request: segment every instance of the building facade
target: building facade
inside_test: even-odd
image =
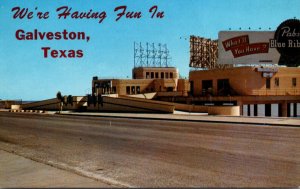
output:
[[[230,104],[240,106],[241,115],[248,116],[261,116],[290,117],[292,116],[297,117],[300,113],[300,67],[264,67],[260,66],[254,67],[245,67],[238,67],[223,69],[203,70],[191,71],[189,77],[191,85],[189,101],[195,104],[203,104],[208,103],[211,105],[223,105]]]
[[[157,95],[165,95],[170,96],[174,95],[179,96],[187,96],[190,88],[188,80],[179,78],[179,73],[177,68],[171,67],[137,67],[132,70],[132,79],[100,79],[97,77],[93,77],[92,84],[92,93],[96,95],[101,94],[108,94],[129,95],[133,95],[147,93],[157,92]]]
[[[262,96],[285,95],[300,95],[300,68],[296,67],[234,67],[236,68],[191,71],[189,77],[191,85],[191,92],[192,96],[208,96],[206,95],[215,96]]]

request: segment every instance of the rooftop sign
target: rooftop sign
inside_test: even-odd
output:
[[[277,64],[279,60],[280,56],[276,48],[270,48],[270,42],[274,37],[275,32],[267,31],[220,31],[219,34],[219,39],[218,43],[219,51],[218,63],[221,64],[267,64],[265,63],[272,64]]]
[[[219,32],[218,51],[218,64],[276,64],[297,67],[295,66],[300,66],[300,20],[294,19],[290,19],[285,21],[280,24],[275,32],[271,31],[223,31]]]
[[[280,24],[277,29],[274,36],[274,39],[270,41],[273,47],[277,49],[280,54],[279,65],[295,66],[300,66],[300,20],[294,19],[289,19]]]

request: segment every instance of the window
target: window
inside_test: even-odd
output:
[[[297,86],[297,82],[296,78],[292,78],[292,87],[296,87]]]
[[[130,94],[130,86],[126,86],[126,94]]]
[[[155,72],[155,78],[159,78],[159,76],[158,72]]]
[[[271,87],[270,82],[270,78],[266,78],[266,89],[270,89],[270,85]]]
[[[151,79],[154,78],[154,72],[151,72]]]
[[[167,71],[165,74],[166,78],[169,78],[169,73]]]
[[[140,86],[136,86],[136,90],[137,94],[140,94]]]
[[[161,72],[161,78],[164,78],[164,72]]]
[[[135,94],[135,87],[133,86],[131,86],[131,93],[134,94]]]
[[[170,78],[173,78],[173,74],[174,73],[170,72]]]
[[[279,77],[275,78],[275,86],[278,87],[279,85],[279,78],[277,78]]]
[[[211,94],[212,96],[213,92],[212,90],[213,88],[213,80],[202,80],[202,95],[207,95]]]
[[[194,81],[190,81],[190,94],[193,95],[194,93]]]
[[[229,79],[218,79],[217,82],[217,91],[218,95],[223,96],[231,95],[230,94],[230,88]]]
[[[113,86],[112,89],[112,93],[117,93],[116,88],[116,86]]]
[[[149,72],[146,72],[146,79],[149,79],[150,77],[150,76]]]
[[[172,92],[173,91],[173,87],[167,87],[167,92]]]

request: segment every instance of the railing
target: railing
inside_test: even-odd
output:
[[[164,97],[162,96],[166,97],[170,97],[183,96],[187,96],[187,91],[171,91],[169,92],[157,92],[157,96],[159,96]]]
[[[265,89],[253,90],[249,91],[248,95],[256,95],[260,96],[277,95],[277,96],[282,95],[300,95],[300,89],[298,88],[286,88],[284,89]]]

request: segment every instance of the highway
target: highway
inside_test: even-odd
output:
[[[291,187],[300,185],[300,127],[289,127],[235,124],[156,120],[75,116],[0,112],[0,149],[17,153],[40,162],[47,162],[56,166],[62,165],[71,171],[73,170],[120,186],[139,187],[249,187],[267,187],[280,186]]]

